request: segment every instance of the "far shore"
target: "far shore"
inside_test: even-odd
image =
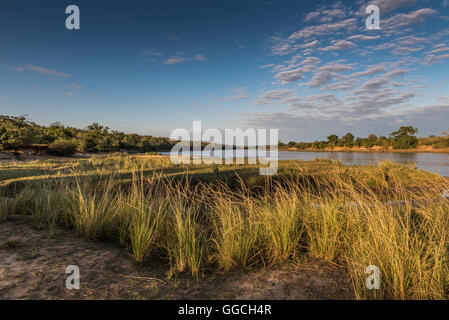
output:
[[[386,148],[382,147],[364,148],[355,147],[351,148],[345,147],[339,147],[320,149],[309,148],[307,149],[285,148],[279,148],[279,151],[304,152],[319,152],[323,153],[330,152],[361,153],[449,153],[449,148],[434,149],[434,148],[426,146],[420,146],[413,149],[393,149],[392,147]]]

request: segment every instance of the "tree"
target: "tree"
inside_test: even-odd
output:
[[[90,134],[85,134],[81,141],[80,142],[80,149],[86,152],[98,152],[98,149],[96,148],[97,144],[96,138],[93,134],[89,133]]]
[[[328,144],[333,147],[333,146],[337,145],[339,141],[339,137],[337,135],[333,134],[327,137],[328,141]]]
[[[89,131],[92,131],[100,134],[103,133],[108,133],[109,128],[101,125],[95,122],[87,127]]]
[[[34,142],[38,139],[38,132],[33,128],[34,124],[27,121],[25,117],[26,116],[16,117],[0,116],[0,143],[1,149],[9,150],[13,150],[16,152],[21,148]]]
[[[354,146],[354,142],[355,136],[351,133],[347,133],[346,135],[341,138],[341,143],[343,146],[352,147]]]
[[[53,142],[57,140],[67,140],[73,137],[72,133],[61,125],[57,123],[53,123],[55,124],[50,125],[50,127],[44,129],[44,139],[48,142]]]
[[[414,135],[418,133],[418,129],[411,126],[402,126],[399,130],[394,132],[390,135],[390,139],[392,139],[394,149],[408,149],[415,148],[418,144],[418,138]]]

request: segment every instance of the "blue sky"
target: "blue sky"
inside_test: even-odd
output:
[[[176,128],[192,128],[192,120],[201,120],[204,128],[277,128],[283,141],[323,139],[332,132],[343,136],[347,131],[363,137],[373,132],[387,135],[401,125],[414,125],[420,129],[420,135],[438,134],[449,127],[449,0],[413,0],[335,1],[264,0],[226,1],[16,1],[3,1],[0,17],[0,114],[15,115],[28,114],[30,120],[44,124],[59,121],[66,125],[84,127],[95,121],[120,131],[167,136]],[[65,7],[71,4],[79,5],[81,13],[81,30],[65,29]],[[365,30],[365,8],[370,4],[379,5],[381,30]]]

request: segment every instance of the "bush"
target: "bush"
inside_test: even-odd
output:
[[[69,156],[73,155],[76,151],[76,145],[70,141],[58,140],[49,145],[48,150],[48,154],[58,156]]]
[[[449,146],[449,139],[445,140],[444,140],[434,143],[433,146],[434,149],[439,149],[448,148]]]

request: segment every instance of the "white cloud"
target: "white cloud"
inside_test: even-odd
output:
[[[304,21],[308,22],[311,21],[316,21],[322,23],[327,23],[337,19],[342,19],[346,17],[346,13],[345,13],[344,9],[334,6],[333,8],[329,9],[324,9],[324,7],[322,7],[316,11],[308,13],[304,19]],[[341,8],[341,3],[340,6]]]
[[[354,69],[354,67],[353,66],[349,64],[337,63],[332,63],[319,67],[319,69],[317,70],[323,71],[340,72],[344,72],[349,71]]]
[[[301,44],[298,46],[303,49],[310,48],[315,46],[320,42],[317,40],[312,41],[307,43]]]
[[[183,37],[179,34],[175,33],[171,33],[168,38],[169,41],[176,41],[181,39]]]
[[[263,105],[270,104],[274,104],[279,103],[290,96],[292,92],[292,90],[283,90],[280,89],[276,90],[271,90],[264,93],[256,100],[256,103],[259,104]]]
[[[346,40],[337,40],[339,41],[333,40],[331,45],[327,47],[322,48],[318,49],[322,51],[343,50],[348,50],[357,47],[354,43]]]
[[[50,75],[58,77],[66,77],[64,78],[72,77],[72,75],[47,68],[33,65],[26,65],[23,67],[18,67],[14,69],[19,72],[24,72],[22,71],[26,70],[46,75]]]
[[[432,54],[439,53],[447,51],[449,51],[449,47],[440,47],[436,49],[435,49],[429,52]]]
[[[171,65],[177,64],[181,64],[188,60],[187,58],[180,56],[172,56],[164,61],[164,64]]]
[[[362,35],[358,34],[360,35],[353,35],[349,37],[348,36],[348,40],[365,40],[363,41],[369,40],[373,40],[381,38],[379,35],[375,36]]]
[[[358,24],[358,20],[355,18],[348,18],[350,19],[345,19],[337,22],[321,24],[322,25],[308,26],[298,31],[291,34],[289,38],[291,40],[296,40],[304,38],[308,38],[330,34],[332,34],[342,29],[351,30],[355,30]]]
[[[389,72],[377,78],[372,79],[368,80],[358,89],[353,92],[354,95],[369,94],[379,94],[379,89],[384,88],[391,84],[391,80],[395,78],[406,74],[409,71],[405,69],[397,69]]]
[[[331,82],[333,75],[333,73],[328,71],[319,71],[314,74],[312,80],[306,83],[306,85],[310,87],[315,88],[325,85]]]
[[[400,13],[393,16],[387,19],[383,19],[381,22],[381,26],[384,31],[391,33],[397,33],[403,31],[402,29],[405,27],[424,22],[426,18],[436,14],[437,12],[436,10],[429,8],[424,8],[408,13]]]
[[[72,96],[76,94],[79,91],[84,88],[84,86],[80,84],[76,83],[71,83],[65,87],[72,89],[68,92],[66,94],[70,96]]]
[[[357,72],[351,74],[350,77],[356,77],[371,76],[382,72],[386,70],[385,66],[381,65],[373,65],[375,66],[368,67],[365,71]]]
[[[238,100],[243,100],[248,98],[248,96],[245,88],[234,88],[230,89],[234,94],[230,96],[219,99],[219,102],[230,102]]]
[[[186,54],[183,52],[179,52],[164,61],[164,64],[170,65],[181,64],[185,62],[193,60],[198,61],[205,61],[207,60],[205,56],[201,54],[197,54],[193,57],[186,57]]]
[[[197,61],[205,61],[207,60],[205,56],[201,54],[197,54],[194,59]]]
[[[258,68],[260,69],[264,69],[276,67],[275,66],[274,64],[266,64],[268,65],[263,65]]]
[[[371,4],[377,5],[382,13],[388,13],[402,7],[409,6],[415,4],[416,0],[375,0],[370,3]]]
[[[449,59],[449,54],[439,55],[430,54],[425,57],[425,60],[424,64],[430,65],[438,63],[443,61],[444,60]]]
[[[282,71],[277,73],[274,77],[279,80],[283,84],[289,84],[299,80],[304,79],[304,75],[313,70],[321,61],[321,59],[314,57],[306,57],[300,64],[301,67],[290,70]]]

